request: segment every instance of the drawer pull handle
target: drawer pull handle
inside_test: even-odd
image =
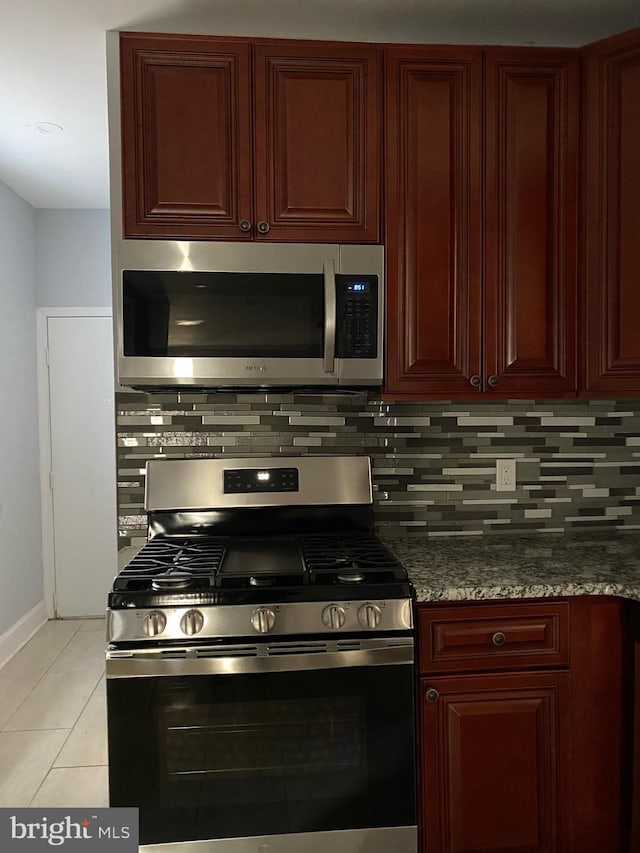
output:
[[[472,375],[469,380],[470,384],[474,387],[480,387],[482,380],[480,376],[478,375]]]
[[[499,646],[497,647],[503,646],[506,642],[506,637],[504,633],[500,632],[493,633],[492,640],[493,646]]]
[[[242,219],[239,223],[239,227],[243,232],[247,232],[251,230],[251,223],[250,221],[246,219]]]
[[[433,703],[439,700],[439,694],[437,690],[433,688],[428,688],[426,691],[426,701]]]
[[[268,222],[264,221],[259,221],[257,227],[259,233],[264,234],[268,233],[270,229]]]

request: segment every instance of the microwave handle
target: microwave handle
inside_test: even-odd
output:
[[[333,373],[335,369],[336,321],[336,291],[335,268],[334,259],[326,259],[323,264],[324,282],[324,297],[325,319],[324,342],[324,358],[323,369],[325,373]]]

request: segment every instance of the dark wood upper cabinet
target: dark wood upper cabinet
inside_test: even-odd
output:
[[[524,396],[576,396],[576,343],[577,163],[579,67],[575,50],[423,48],[390,49],[387,54],[387,150],[388,343],[386,393],[397,398]]]
[[[388,49],[386,73],[386,234],[388,301],[386,390],[401,397],[473,393],[471,378],[481,372],[482,301],[481,296],[482,173],[481,143],[482,51],[477,48],[412,48]]]
[[[581,391],[588,396],[639,396],[640,386],[640,180],[640,29],[589,46],[584,50],[585,74],[583,128],[584,163],[583,180],[584,287],[583,320],[586,333],[583,352],[584,373],[581,377]]]
[[[324,241],[377,242],[379,234],[380,137],[381,131],[379,51],[374,47],[327,45],[304,46],[259,44],[254,47],[255,75],[255,108],[256,220],[267,223],[272,239],[307,241],[319,230]]]
[[[243,236],[239,223],[252,218],[252,170],[250,88],[250,46],[241,42],[226,42],[200,37],[185,37],[121,34],[121,92],[124,237],[191,238],[216,238],[235,239]]]
[[[577,387],[576,365],[576,291],[579,59],[574,51],[530,49],[488,49],[485,58],[486,109],[485,268],[485,392],[502,395],[523,392],[537,397],[574,395]]]
[[[226,41],[206,36],[181,36],[122,33],[121,38],[121,90],[124,236],[190,239],[243,239],[307,241],[377,242],[379,238],[380,137],[381,131],[379,50],[373,46],[277,42],[253,44],[239,39]]]

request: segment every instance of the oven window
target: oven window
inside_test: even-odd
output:
[[[125,356],[270,358],[277,357],[321,357],[323,352],[324,320],[324,280],[322,274],[310,274],[157,272],[124,270],[123,275],[123,332]]]
[[[360,735],[363,726],[361,702],[356,696],[342,699],[304,700],[214,703],[200,708],[169,707],[164,709],[160,728],[163,733],[164,772],[168,780],[200,782],[205,779],[221,780],[248,776],[277,777],[287,774],[311,774],[333,770],[337,772],[360,767],[362,763]]]
[[[389,666],[246,675],[120,679],[108,680],[110,788],[111,806],[137,806],[140,810],[140,840],[142,844],[369,827],[414,825],[415,821],[413,686],[412,666]]]

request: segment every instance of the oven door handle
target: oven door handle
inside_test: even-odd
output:
[[[323,264],[324,284],[324,310],[325,316],[323,369],[325,373],[335,373],[336,321],[336,289],[335,268],[334,259],[326,259]]]
[[[266,645],[238,647],[237,651],[227,648],[222,651],[213,647],[188,648],[170,652],[166,649],[137,649],[133,650],[109,649],[106,654],[106,675],[108,679],[118,678],[217,675],[240,675],[258,673],[306,671],[351,667],[364,667],[394,665],[412,665],[414,657],[413,639],[380,642],[370,641],[365,647],[345,650],[314,651],[276,650]]]

